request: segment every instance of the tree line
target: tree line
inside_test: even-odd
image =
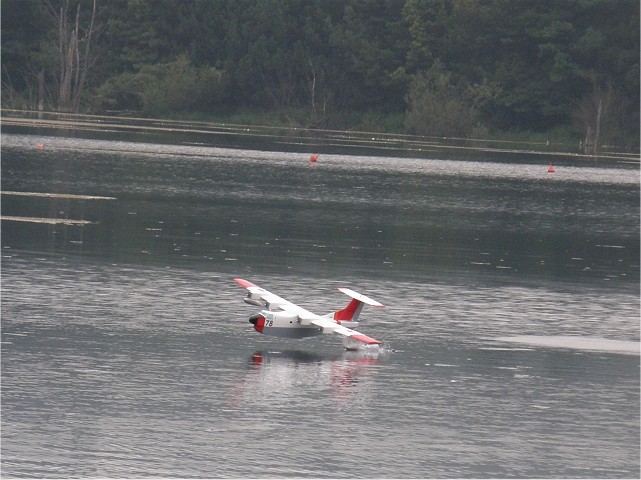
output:
[[[465,138],[486,136],[496,132],[560,132],[579,139],[585,152],[595,152],[604,144],[639,148],[639,0],[275,0],[2,0],[2,107],[69,112],[133,111],[146,116],[199,115],[214,119],[241,113],[271,112],[290,125],[323,128],[357,128]]]

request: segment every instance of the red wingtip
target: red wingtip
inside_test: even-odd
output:
[[[233,280],[240,285],[245,288],[255,287],[256,285],[246,280],[239,278],[234,278]]]
[[[382,342],[362,334],[354,334],[348,337],[370,345],[377,345],[382,344]]]

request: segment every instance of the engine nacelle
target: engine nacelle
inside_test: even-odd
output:
[[[262,300],[262,295],[259,293],[252,293],[250,292],[243,299],[245,303],[263,308],[268,308],[268,303]]]
[[[252,316],[249,318],[249,323],[253,324],[254,325],[254,329],[260,333],[263,333],[263,330],[265,326],[265,317],[261,314],[257,314]]]
[[[250,305],[257,306],[263,308],[265,307],[265,305],[259,301],[254,299],[249,296],[244,298],[243,297],[244,302]]]

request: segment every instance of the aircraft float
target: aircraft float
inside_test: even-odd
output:
[[[334,333],[342,336],[345,348],[349,350],[356,350],[365,345],[380,345],[382,342],[361,333],[351,328],[359,326],[357,320],[364,305],[382,308],[384,305],[366,296],[347,288],[338,288],[339,291],[349,296],[351,299],[345,308],[322,316],[315,314],[276,295],[246,280],[236,277],[234,281],[248,290],[248,295],[243,299],[247,304],[263,308],[260,312],[250,317],[249,321],[257,332],[267,335],[298,339]]]

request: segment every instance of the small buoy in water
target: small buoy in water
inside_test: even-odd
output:
[[[548,173],[554,173],[555,171],[555,169],[551,162],[548,168]]]
[[[313,163],[317,162],[317,160],[319,156],[319,154],[312,154],[310,157],[309,161]]]
[[[40,149],[41,150],[45,148],[45,145],[43,144],[37,144],[36,147],[36,149]]]

